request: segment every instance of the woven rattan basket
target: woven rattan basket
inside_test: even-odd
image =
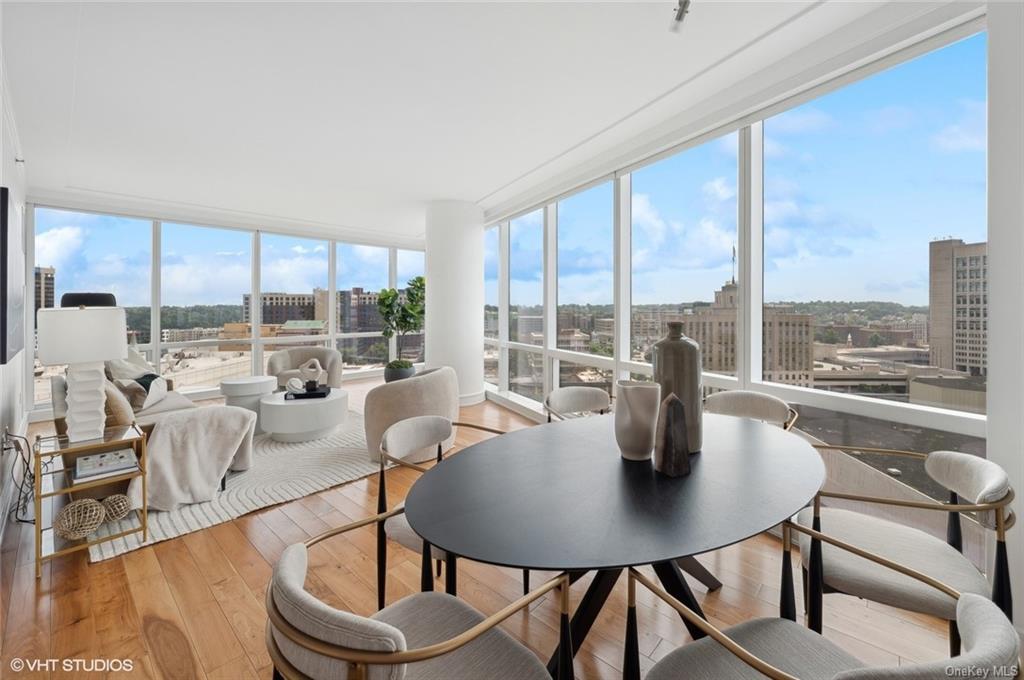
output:
[[[102,500],[102,505],[105,511],[105,521],[116,521],[121,519],[128,515],[131,509],[129,497],[124,494],[114,494]]]
[[[59,511],[53,523],[53,528],[58,537],[70,540],[76,540],[84,538],[95,531],[104,521],[106,514],[104,507],[100,502],[94,499],[81,499],[70,502]]]

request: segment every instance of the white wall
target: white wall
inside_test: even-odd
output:
[[[3,48],[0,43],[0,185],[9,187],[16,210],[10,218],[19,222],[11,228],[22,229],[24,224],[25,188],[23,164],[15,161],[22,156],[9,97]],[[26,373],[29,350],[22,350],[11,362],[0,366],[0,431],[6,428],[17,434],[24,434],[27,423],[27,413],[25,405]],[[15,457],[11,454],[3,454],[0,458],[0,509],[6,510],[13,491],[12,476],[12,465]],[[32,319],[33,294],[32,290],[26,289],[26,322]],[[5,511],[0,519],[0,538],[7,519]],[[0,28],[2,28],[2,5],[0,5]]]

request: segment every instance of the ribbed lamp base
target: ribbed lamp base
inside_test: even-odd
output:
[[[67,372],[67,399],[68,411],[66,417],[68,439],[73,442],[99,438],[103,435],[106,423],[104,386],[105,382],[104,364],[100,362],[90,362],[70,365]]]

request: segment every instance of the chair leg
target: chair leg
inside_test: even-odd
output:
[[[803,594],[803,603],[804,615],[807,616],[808,612],[808,608],[809,594],[808,590],[809,582],[809,575],[806,568],[801,567],[801,583]]]
[[[440,560],[435,560],[436,566],[436,578],[440,578],[442,571],[442,561]]]
[[[447,554],[445,568],[445,592],[450,595],[457,596],[457,577],[456,554],[449,552]]]
[[[226,481],[227,473],[225,473],[225,474],[222,478],[220,484],[220,490],[225,492],[226,488]]]
[[[808,590],[808,627],[818,633],[822,633],[823,625],[823,600],[824,588],[822,547],[820,539],[812,538],[810,548]],[[817,506],[812,527],[815,531],[821,531],[820,517]]]
[[[1007,550],[1005,540],[996,540],[996,555],[993,582],[993,588],[992,599],[1012,623],[1013,617],[1013,605]]]
[[[284,676],[275,668],[273,668],[272,675],[272,680],[285,680]]]
[[[628,589],[628,605],[622,676],[623,680],[640,680],[641,674],[639,659],[638,638],[638,629],[635,596],[635,582],[630,578]]]
[[[387,554],[386,543],[387,539],[383,522],[377,522],[377,584],[378,610],[383,609],[385,605],[386,597],[386,584]]]
[[[530,571],[527,569],[523,569],[523,594],[525,595],[530,592]]]
[[[961,652],[961,640],[957,623],[954,619],[948,622],[949,640],[949,653],[951,658],[959,656]]]
[[[797,620],[792,566],[790,550],[784,550],[783,554],[782,565],[780,607],[780,617],[795,621]]]
[[[423,542],[423,550],[421,564],[421,592],[432,592],[434,589],[434,581],[431,566],[431,545],[426,541]]]

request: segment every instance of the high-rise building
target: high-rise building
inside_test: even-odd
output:
[[[316,318],[315,294],[271,292],[261,293],[261,323],[266,324],[283,324],[290,320],[311,320]],[[243,294],[243,322],[250,322],[250,294]]]
[[[940,368],[950,369],[970,375],[985,376],[987,371],[987,242],[968,244],[959,239],[945,239],[931,242],[929,250],[929,318],[928,336],[931,364]]]
[[[55,306],[55,269],[52,267],[40,267],[36,266],[34,272],[35,310],[42,308],[51,308]]]
[[[813,387],[813,315],[793,312],[792,307],[784,305],[765,305],[763,312],[763,374],[765,380],[808,387]],[[735,282],[727,282],[715,295],[715,300],[710,306],[697,308],[693,314],[682,315],[683,333],[696,340],[701,346],[704,369],[710,372],[732,374],[736,373],[736,327],[738,312],[738,289]]]

